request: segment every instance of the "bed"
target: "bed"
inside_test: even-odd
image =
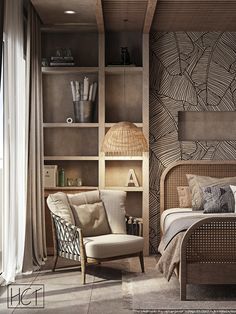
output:
[[[186,294],[187,284],[236,284],[236,213],[226,214],[208,214],[198,213],[198,218],[195,217],[186,231],[178,231],[176,237],[170,241],[172,242],[176,241],[175,247],[175,252],[170,251],[173,257],[176,252],[179,257],[179,263],[175,270],[180,282],[180,300],[186,300]],[[169,209],[173,212],[181,211],[178,207],[178,202],[177,186],[188,186],[186,175],[190,173],[202,176],[218,177],[219,178],[236,176],[236,161],[179,161],[166,168],[161,177],[160,188],[160,212],[161,216],[165,211]],[[162,229],[166,229],[163,226],[163,217],[162,220]],[[163,238],[166,236],[164,232]],[[191,211],[191,209],[184,210]]]

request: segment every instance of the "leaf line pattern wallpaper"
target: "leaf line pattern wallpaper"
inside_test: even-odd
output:
[[[165,33],[155,32],[150,35],[150,253],[156,253],[160,238],[159,221],[159,183],[161,174],[166,167],[174,161],[183,160],[223,160],[236,158],[236,141],[208,141],[182,142],[178,141],[178,111],[236,111],[236,32],[171,32]]]

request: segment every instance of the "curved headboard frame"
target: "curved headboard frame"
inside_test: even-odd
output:
[[[175,208],[179,207],[178,201],[177,186],[188,186],[186,174],[193,174],[205,176],[218,177],[220,178],[225,177],[232,177],[236,176],[236,160],[230,160],[224,161],[220,160],[216,161],[208,160],[190,160],[186,161],[180,161],[173,163],[164,170],[161,176],[160,181],[160,215],[165,210],[169,208]]]

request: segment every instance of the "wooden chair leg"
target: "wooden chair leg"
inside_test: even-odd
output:
[[[140,264],[142,272],[143,274],[145,272],[144,267],[144,263],[143,252],[140,252],[139,255]]]
[[[58,259],[58,255],[56,255],[54,262],[53,268],[52,271],[55,272],[56,266]]]
[[[82,284],[85,284],[86,282],[86,262],[84,258],[82,258],[81,261],[81,270],[82,280]]]

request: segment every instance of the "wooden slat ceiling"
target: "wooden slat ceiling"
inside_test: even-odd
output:
[[[109,31],[142,31],[144,23],[147,6],[147,0],[103,0],[102,2],[104,15],[105,29]]]
[[[94,0],[31,0],[31,1],[39,15],[42,21],[46,25],[65,25],[63,24],[72,25],[76,25],[88,27],[92,27],[97,28],[94,4]],[[64,11],[67,10],[74,10],[77,14],[65,14]]]
[[[105,31],[143,31],[143,28],[150,28],[144,26],[152,17],[151,11],[144,19],[148,8],[155,6],[155,0],[31,0],[39,14],[44,24],[53,25],[67,24],[70,25],[76,24],[89,30],[93,29],[99,31],[103,30],[102,17],[102,9],[104,19]],[[236,31],[236,0],[157,0],[157,4],[152,25],[152,30],[161,31]],[[64,10],[74,10],[78,13],[74,15],[68,15],[64,14]]]
[[[152,26],[152,29],[158,31],[229,31],[236,31],[236,0],[227,1],[229,0],[158,0]]]

